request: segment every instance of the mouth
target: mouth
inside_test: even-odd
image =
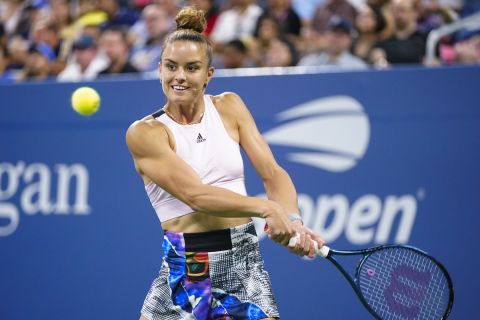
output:
[[[181,92],[182,92],[188,89],[188,87],[180,85],[172,85],[171,87],[174,91]]]

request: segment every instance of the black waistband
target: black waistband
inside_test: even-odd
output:
[[[185,252],[210,252],[227,250],[232,249],[231,233],[229,229],[223,229],[221,230],[217,230],[205,232],[195,233],[183,233],[185,244]]]

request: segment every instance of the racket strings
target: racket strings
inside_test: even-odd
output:
[[[442,269],[429,257],[408,248],[394,247],[396,248],[387,248],[371,253],[360,267],[357,280],[363,296],[366,302],[379,317],[386,320],[435,319],[441,319],[447,310],[449,302],[449,283]]]

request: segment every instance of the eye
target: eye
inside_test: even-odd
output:
[[[177,68],[176,67],[175,65],[171,63],[167,63],[166,66],[166,67],[169,71],[173,71]]]
[[[188,64],[187,69],[189,72],[193,72],[201,68],[197,65],[189,65]]]

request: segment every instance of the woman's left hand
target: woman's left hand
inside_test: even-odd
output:
[[[294,229],[298,235],[300,239],[299,240],[294,247],[289,248],[290,252],[291,252],[300,256],[304,256],[306,255],[311,258],[313,258],[316,256],[316,252],[315,248],[314,241],[318,243],[318,249],[322,247],[326,243],[320,236],[320,235],[314,232],[310,229],[304,226],[301,221],[293,221],[292,224]]]

